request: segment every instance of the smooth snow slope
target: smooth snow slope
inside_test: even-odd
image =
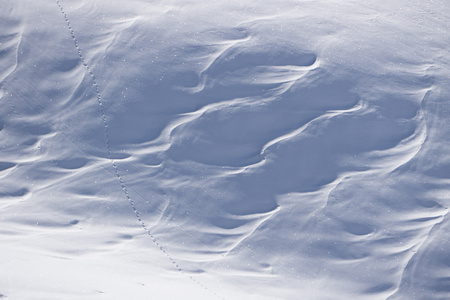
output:
[[[450,2],[442,1],[174,1],[0,0],[0,298],[21,299],[444,299],[450,298],[450,222],[447,216],[450,192],[450,88],[448,83],[450,47]]]

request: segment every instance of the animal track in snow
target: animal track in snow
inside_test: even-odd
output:
[[[154,243],[169,260],[180,273],[185,274],[178,264],[165,249],[156,239],[142,219],[140,213],[137,209],[132,198],[131,198],[127,188],[113,157],[110,142],[109,132],[107,119],[99,86],[95,76],[86,61],[70,22],[59,0],[55,0],[66,22],[79,57],[86,70],[91,77],[97,98],[97,102],[99,106],[102,120],[103,121],[106,146],[109,158],[121,187],[137,219],[143,228]],[[222,298],[216,294],[190,275],[186,275],[195,283],[216,296],[217,297]]]

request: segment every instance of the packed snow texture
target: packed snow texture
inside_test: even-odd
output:
[[[25,299],[450,299],[450,221],[447,216],[450,199],[450,88],[448,83],[450,48],[450,2],[444,0],[352,1],[274,1],[104,0],[16,1],[0,0],[0,266],[0,298]]]

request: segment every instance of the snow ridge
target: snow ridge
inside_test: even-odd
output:
[[[136,207],[129,193],[126,185],[121,175],[118,167],[113,157],[110,142],[108,124],[100,90],[95,76],[86,62],[71,24],[59,0],[55,0],[66,22],[79,57],[82,63],[91,77],[93,86],[94,86],[98,104],[102,118],[104,129],[105,142],[107,150],[108,158],[110,160],[116,176],[120,183],[121,188],[133,211],[139,222],[148,235],[156,246],[161,250],[174,266],[180,274],[186,275],[194,282],[217,297],[223,299],[224,299],[198,281],[190,275],[187,275],[178,264],[164,248],[156,239],[142,219],[139,212]]]

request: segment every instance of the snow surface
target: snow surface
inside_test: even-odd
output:
[[[104,0],[0,1],[0,298],[21,299],[450,299],[450,221],[447,217],[450,193],[450,89],[449,84],[450,2],[445,0],[351,1],[274,1]]]

